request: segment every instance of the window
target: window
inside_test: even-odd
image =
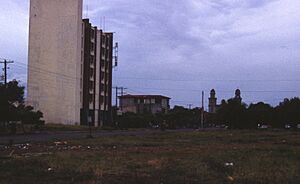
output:
[[[150,99],[144,99],[144,104],[150,104]]]
[[[90,90],[93,90],[94,88],[94,84],[92,80],[91,82],[90,80],[89,85]]]
[[[90,77],[93,77],[94,75],[94,69],[92,68],[90,68]]]
[[[93,103],[93,95],[91,93],[89,96],[89,102],[92,103]]]

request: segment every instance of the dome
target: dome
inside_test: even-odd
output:
[[[212,89],[210,93],[213,94],[215,94],[216,93],[214,89]]]
[[[236,89],[235,94],[236,96],[240,96],[241,94],[241,93],[240,89]]]

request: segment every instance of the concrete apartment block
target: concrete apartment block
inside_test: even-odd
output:
[[[88,19],[83,19],[83,34],[82,65],[82,70],[81,77],[82,83],[80,92],[81,96],[81,125],[103,126],[111,124],[111,107],[112,79],[113,37],[113,33],[104,32],[91,24]]]
[[[27,100],[28,104],[33,106],[37,110],[41,110],[44,114],[44,118],[47,123],[80,124],[80,83],[82,38],[82,0],[30,0],[30,18],[29,39],[28,84],[28,96]]]

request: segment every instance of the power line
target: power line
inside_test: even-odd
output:
[[[63,77],[68,78],[72,80],[76,80],[80,79],[80,77],[72,76],[71,76],[64,74],[59,73],[48,70],[43,69],[38,67],[30,66],[28,66],[22,63],[16,63],[16,65],[17,65],[24,68],[25,69],[26,69],[36,72],[42,73],[46,73],[56,75]]]
[[[178,79],[150,78],[146,78],[128,77],[119,77],[121,78],[116,78],[116,80],[144,80],[153,81],[163,81],[182,82],[300,82],[300,80],[294,79]],[[28,67],[26,64],[22,63],[17,63],[17,65],[24,65],[21,67],[23,67],[30,70],[42,72],[41,71],[51,74],[53,74],[68,78],[76,80],[81,78],[59,73],[47,70],[37,67],[32,66]]]
[[[128,88],[131,89],[147,90],[162,91],[177,91],[175,90],[182,91],[189,91],[200,92],[203,90],[199,89],[195,89],[177,88],[149,88],[133,87]],[[246,93],[293,93],[300,92],[299,90],[244,90],[241,92]],[[222,90],[218,90],[219,92],[228,93],[232,93],[233,91]]]
[[[177,79],[159,78],[147,78],[129,77],[119,77],[121,78],[116,78],[116,80],[139,80],[158,81],[164,81],[181,82],[300,82],[300,80],[296,79]]]

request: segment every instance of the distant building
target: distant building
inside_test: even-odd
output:
[[[218,106],[217,103],[216,93],[214,89],[212,89],[210,93],[209,102],[209,106],[208,104],[209,108],[209,113],[216,113],[217,111]]]
[[[166,113],[168,112],[170,107],[169,102],[170,98],[165,96],[157,95],[123,95],[125,96],[120,96],[120,109],[123,113],[130,112],[140,114],[149,113],[153,114],[160,113]]]
[[[207,112],[212,113],[216,113],[217,111],[220,107],[221,106],[217,104],[216,92],[213,88],[210,92],[210,96],[208,100],[209,100],[208,109],[210,110]],[[241,95],[241,92],[238,88],[235,92],[234,100],[235,99],[237,99],[241,104],[242,100]]]
[[[76,125],[82,124],[86,125],[90,123],[95,126],[100,126],[111,122],[111,98],[112,86],[113,34],[104,32],[96,27],[92,26],[88,19],[82,20],[82,0],[30,0],[29,48],[28,65],[28,92],[27,103],[36,109],[43,112],[46,123],[56,123]]]
[[[242,102],[241,93],[240,89],[236,89],[235,94],[235,95],[234,99],[238,100],[241,104]]]

